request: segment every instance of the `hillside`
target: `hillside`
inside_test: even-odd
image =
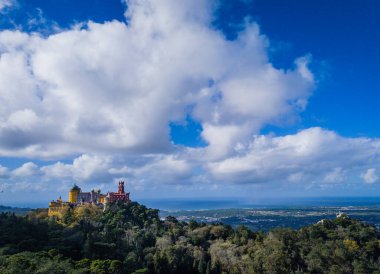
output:
[[[104,212],[96,206],[79,207],[66,211],[62,219],[47,217],[47,210],[36,210],[24,217],[5,213],[0,213],[0,273],[166,273],[326,273],[380,273],[380,231],[372,226],[346,216],[294,230],[282,228],[272,230],[268,233],[252,231],[242,225],[233,230],[231,226],[218,223],[210,224],[193,222],[181,222],[169,215],[164,221],[159,220],[158,210],[148,208],[135,202],[125,204],[121,203],[113,204]]]

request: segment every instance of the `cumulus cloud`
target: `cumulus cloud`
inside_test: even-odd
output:
[[[0,166],[0,177],[14,184],[15,188],[55,188],[57,183],[66,187],[74,182],[90,186],[127,179],[129,186],[144,189],[167,184],[187,185],[246,184],[289,182],[294,185],[312,183],[338,185],[359,176],[367,183],[377,182],[376,170],[371,167],[379,164],[380,140],[363,138],[345,138],[332,131],[316,127],[285,136],[260,135],[261,128],[269,124],[280,124],[296,120],[298,114],[305,109],[315,84],[313,75],[308,66],[311,56],[304,56],[296,59],[292,68],[275,68],[268,59],[269,39],[261,33],[257,23],[249,22],[233,41],[226,39],[222,32],[212,27],[213,14],[211,1],[196,0],[182,1],[170,0],[156,1],[150,0],[126,1],[128,8],[125,14],[127,22],[111,21],[100,24],[92,22],[79,24],[70,29],[46,35],[16,31],[0,31],[0,156],[37,158],[52,161],[39,165],[29,162],[13,170]],[[170,141],[170,122],[184,122],[188,116],[202,125],[201,136],[207,145],[201,149],[173,145]]]
[[[361,174],[361,177],[365,183],[372,184],[378,181],[378,176],[375,168],[370,168],[365,171],[365,172]]]
[[[53,158],[84,153],[110,153],[124,151],[130,153],[166,153],[173,149],[170,140],[169,123],[183,121],[188,114],[203,125],[202,137],[208,142],[210,160],[230,154],[237,145],[247,143],[252,134],[257,134],[262,126],[296,114],[304,108],[314,84],[313,76],[307,67],[308,58],[299,58],[292,69],[276,69],[268,60],[267,49],[269,45],[268,39],[260,33],[259,28],[255,23],[249,23],[234,41],[226,40],[222,33],[210,27],[212,18],[211,4],[207,1],[186,1],[180,4],[173,0],[157,1],[128,1],[127,23],[115,21],[100,24],[89,22],[82,28],[75,27],[46,37],[14,31],[0,31],[0,99],[5,107],[0,110],[0,155]]]
[[[321,183],[342,183],[349,175],[354,175],[371,163],[380,161],[380,141],[376,139],[358,138],[345,138],[338,135],[334,132],[316,127],[303,130],[295,134],[291,135],[275,137],[262,135],[256,136],[243,153],[232,157],[210,163],[207,165],[210,172],[215,179],[226,181],[234,181],[238,183],[255,183],[275,181],[306,182],[317,181]]]
[[[8,168],[0,166],[0,181],[7,183],[9,191],[18,191],[25,185],[28,189],[41,190],[64,190],[76,183],[87,189],[94,188],[113,189],[118,180],[126,180],[126,185],[128,189],[132,189],[146,190],[152,188],[157,188],[161,185],[172,185],[191,184],[196,176],[194,176],[193,171],[194,165],[180,155],[161,154],[140,156],[135,156],[128,159],[118,156],[84,154],[75,158],[69,163],[56,162],[39,166],[31,162],[26,163],[17,168],[10,170]]]
[[[38,174],[39,173],[39,169],[37,165],[35,163],[31,162],[27,162],[20,167],[13,170],[12,173],[15,177],[20,177],[25,178],[33,176]]]
[[[56,163],[51,165],[43,166],[41,169],[44,174],[46,179],[50,180],[55,179],[61,180],[68,179],[76,181],[80,181],[84,182],[92,180],[93,181],[98,181],[103,179],[106,177],[107,171],[110,167],[110,157],[106,156],[84,154],[76,158],[75,158],[71,164],[65,164],[61,162]]]
[[[58,182],[61,187],[68,187],[75,182],[86,188],[102,187],[102,189],[112,189],[117,180],[126,180],[128,189],[132,191],[147,191],[170,185],[190,189],[194,188],[211,189],[217,184],[220,189],[236,184],[240,186],[260,184],[286,184],[292,187],[300,187],[304,189],[332,187],[356,183],[355,178],[361,177],[364,182],[373,183],[378,180],[376,169],[370,166],[380,165],[380,140],[364,138],[345,138],[331,131],[316,127],[303,130],[298,133],[284,136],[256,135],[246,147],[235,151],[233,155],[224,159],[210,160],[203,156],[208,154],[207,148],[186,148],[171,154],[130,155],[114,154],[84,154],[77,157],[69,163],[56,162],[40,166],[30,162],[14,170],[2,169],[7,182],[36,182],[28,184],[28,188],[37,188],[54,189]],[[16,189],[20,184],[15,184]]]

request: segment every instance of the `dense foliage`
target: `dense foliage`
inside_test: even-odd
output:
[[[27,216],[18,216],[8,213],[0,213],[0,273],[160,273],[164,274],[175,273],[230,273],[380,273],[380,232],[375,227],[344,216],[333,220],[329,220],[297,230],[285,229],[275,229],[268,233],[251,231],[242,225],[233,230],[230,226],[217,223],[210,225],[202,224],[192,221],[188,223],[180,222],[173,217],[167,217],[164,222],[159,219],[158,211],[133,202],[126,204],[113,204],[105,211],[95,206],[84,206],[66,210],[61,221],[47,216],[47,210],[35,210]]]

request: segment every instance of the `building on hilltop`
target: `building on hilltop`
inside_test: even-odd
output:
[[[71,203],[76,203],[77,201],[78,195],[81,191],[81,190],[77,185],[73,185],[75,186],[69,191],[69,198],[68,202]]]
[[[119,181],[118,191],[117,193],[113,192],[109,192],[106,196],[105,198],[107,202],[112,202],[110,203],[117,201],[121,201],[125,202],[129,201],[129,193],[126,193],[124,190],[124,183],[122,180],[120,183]]]
[[[68,202],[63,202],[60,196],[56,201],[52,201],[49,203],[48,216],[56,216],[61,218],[63,214],[63,211],[69,207],[73,207],[88,204],[101,205],[106,206],[108,203],[112,203],[117,201],[126,202],[130,202],[129,193],[125,192],[124,187],[124,182],[120,181],[118,185],[118,192],[109,192],[106,194],[102,194],[100,190],[93,190],[90,192],[82,192],[81,188],[76,185],[70,189],[69,193]]]
[[[55,216],[61,218],[62,216],[63,211],[69,206],[69,203],[65,202],[63,202],[61,197],[60,197],[56,200],[58,201],[51,201],[49,204],[48,212],[48,216]]]

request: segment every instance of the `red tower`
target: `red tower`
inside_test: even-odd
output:
[[[120,194],[124,194],[125,193],[124,188],[124,182],[122,181],[120,181],[118,187],[118,193]]]
[[[122,181],[120,181],[118,185],[118,192],[110,192],[106,195],[110,198],[109,199],[110,202],[119,201],[129,202],[130,201],[129,196],[130,193],[125,193],[124,186],[124,182]]]

